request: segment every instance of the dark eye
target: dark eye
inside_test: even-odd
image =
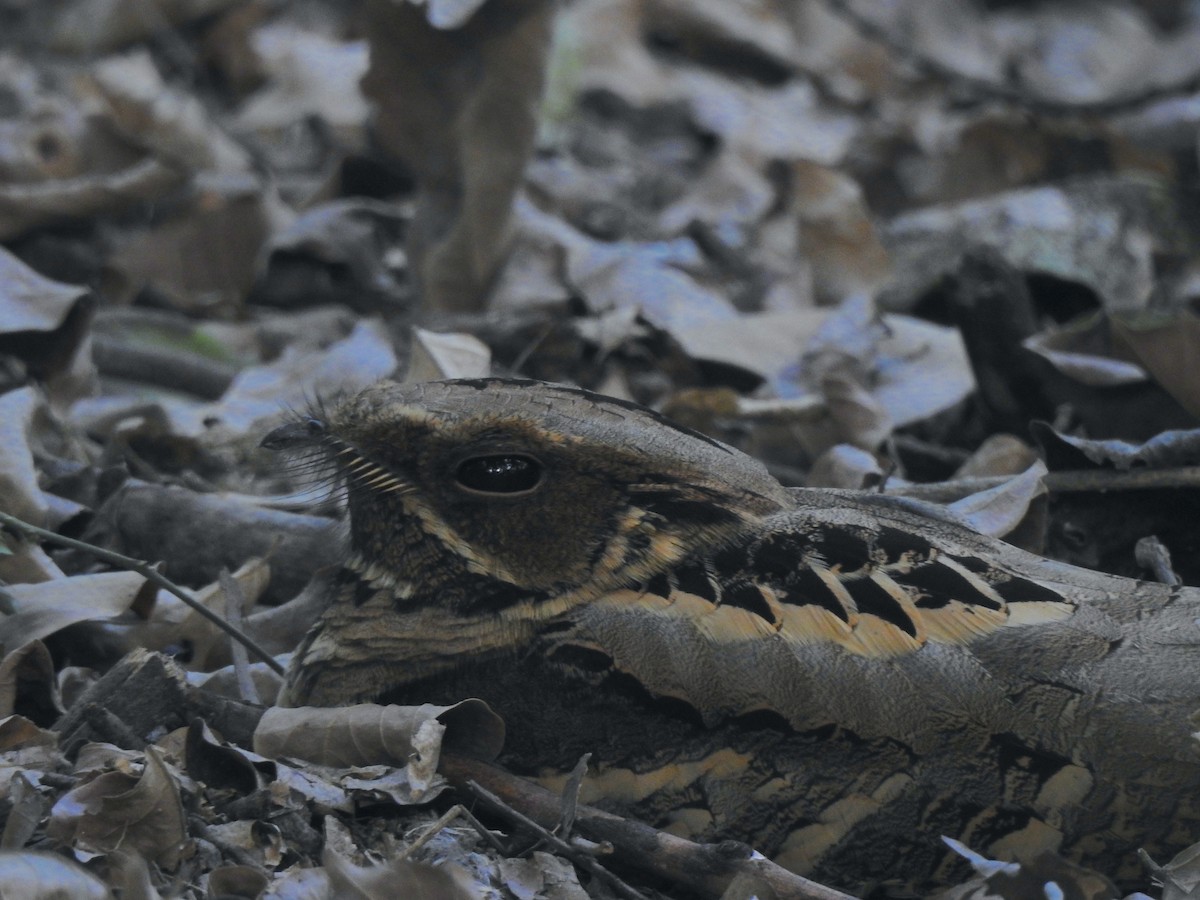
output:
[[[476,457],[466,460],[459,465],[456,474],[459,484],[471,490],[488,493],[503,494],[519,493],[533,489],[541,480],[542,466],[538,461],[528,456],[508,454]]]

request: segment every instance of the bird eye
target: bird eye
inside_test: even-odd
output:
[[[530,456],[505,454],[475,457],[464,461],[457,467],[456,478],[460,485],[473,491],[496,494],[513,494],[532,490],[541,481],[542,465]]]

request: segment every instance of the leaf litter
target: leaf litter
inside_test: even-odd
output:
[[[222,611],[221,572],[233,572],[247,601],[242,625],[281,659],[303,633],[340,542],[339,498],[312,494],[254,448],[286,412],[387,377],[475,377],[489,372],[567,381],[651,405],[759,456],[784,483],[879,490],[920,500],[1036,552],[1137,577],[1154,572],[1197,584],[1197,237],[1189,206],[1196,187],[1200,22],[1191,3],[1118,0],[1100,5],[810,2],[580,0],[558,7],[542,0],[367,0],[361,18],[341,4],[67,0],[6,11],[11,38],[0,59],[0,510],[25,522],[154,563],[203,606]],[[224,634],[177,599],[89,552],[7,529],[2,535],[0,789],[10,805],[0,857],[0,896],[178,896],[608,896],[593,876],[544,851],[506,856],[472,824],[439,824],[442,750],[492,759],[503,725],[479,708],[423,713],[395,732],[388,713],[301,711],[256,754],[247,748],[262,716],[235,702],[238,681]],[[1013,870],[963,847],[977,875],[947,896],[1109,896],[1103,877],[1051,859]],[[1194,893],[1194,852],[1148,870],[1171,899]],[[1161,549],[1153,568],[1133,548],[1154,534]],[[269,698],[278,676],[251,663],[258,690]],[[402,850],[430,826],[413,861]]]

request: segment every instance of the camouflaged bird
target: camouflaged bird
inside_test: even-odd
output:
[[[536,382],[485,380],[380,385],[271,434],[266,445],[313,451],[333,464],[348,488],[350,552],[329,608],[297,649],[280,702],[292,705],[330,705],[370,699],[417,702],[483,697],[508,721],[507,765],[553,782],[585,752],[594,753],[585,799],[694,838],[744,840],[796,872],[852,890],[881,881],[925,889],[962,876],[939,836],[949,835],[992,857],[1028,859],[1052,849],[1124,881],[1145,881],[1133,851],[1142,846],[1160,860],[1200,837],[1200,756],[1190,722],[1200,691],[1200,590],[1141,583],[1051,562],[973,532],[928,507],[877,495],[784,488],[747,455],[628,402]]]

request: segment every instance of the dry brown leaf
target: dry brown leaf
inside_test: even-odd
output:
[[[107,263],[108,289],[113,298],[129,302],[141,292],[151,288],[164,304],[189,315],[224,313],[240,309],[254,280],[260,250],[274,224],[273,208],[260,185],[251,178],[237,176],[206,180],[176,214],[144,230],[125,234]]]
[[[131,141],[165,162],[189,172],[212,170],[227,172],[250,172],[251,160],[246,150],[229,138],[211,118],[199,98],[168,85],[163,79],[148,51],[137,50],[130,53],[101,60],[90,71],[91,83],[106,102],[111,113],[110,124]]]
[[[30,841],[45,816],[47,803],[24,772],[16,772],[9,781],[7,799],[11,804],[11,809],[4,824],[3,834],[0,838],[0,850],[20,850]]]
[[[47,834],[83,852],[106,853],[118,850],[140,853],[165,868],[172,869],[177,865],[187,836],[183,809],[177,783],[154,747],[148,747],[145,754],[145,764],[140,776],[119,772],[107,772],[61,796],[52,810]]]
[[[813,269],[814,289],[818,302],[835,303],[855,294],[874,295],[890,275],[890,259],[877,234],[858,183],[838,170],[802,159],[792,164],[792,195],[788,210],[800,222],[799,249],[807,256]]]
[[[227,865],[217,867],[209,874],[208,889],[210,896],[224,898],[258,898],[270,883],[270,878],[261,869],[247,865]]]
[[[334,895],[340,897],[356,897],[365,900],[389,900],[396,897],[412,898],[412,900],[473,900],[479,895],[470,876],[456,865],[447,864],[436,867],[406,860],[396,860],[384,865],[369,867],[359,867],[335,853],[326,852],[322,860],[329,875]]]
[[[1115,338],[1126,345],[1141,364],[1159,384],[1193,415],[1200,417],[1200,317],[1187,309],[1173,316],[1152,315],[1130,316],[1113,315],[1109,321]]]
[[[533,143],[555,6],[546,0],[492,0],[453,32],[431,27],[423,10],[409,3],[373,0],[367,4],[371,62],[361,87],[377,108],[375,128],[380,145],[407,165],[418,181],[418,203],[408,248],[411,267],[427,307],[448,311],[478,309],[508,247],[512,203]]]
[[[40,641],[32,641],[7,653],[0,662],[0,716],[11,716],[23,694],[33,692],[49,701],[48,708],[63,711],[55,679],[54,663],[45,645]]]
[[[579,877],[570,861],[543,851],[535,851],[526,858],[512,858],[500,860],[497,868],[505,886],[515,897],[532,900],[539,900],[544,897],[556,900],[587,900],[591,896],[579,882]]]

